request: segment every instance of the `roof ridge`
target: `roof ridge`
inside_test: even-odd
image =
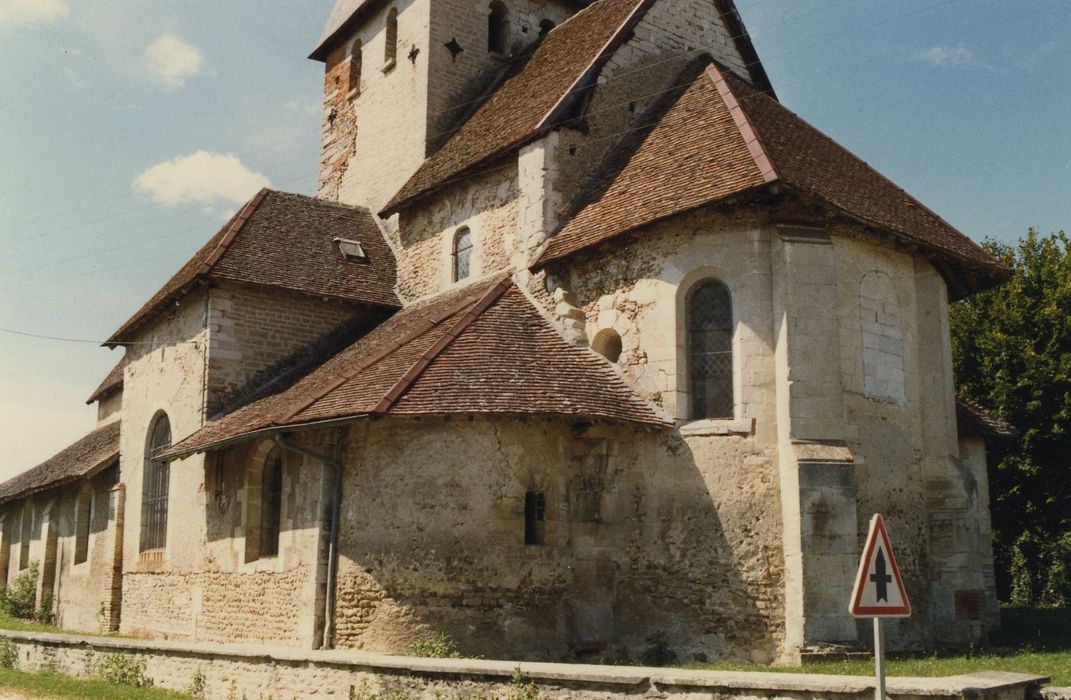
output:
[[[712,82],[746,144],[748,150],[765,182],[770,183],[781,179],[771,159],[758,134],[754,129],[716,61],[712,61],[704,73]]]
[[[382,413],[387,411],[412,385],[435,359],[440,354],[477,319],[501,297],[514,283],[507,277],[490,289],[457,320],[451,326],[440,339],[419,358],[386,393],[373,410],[372,413]]]
[[[238,214],[230,223],[227,231],[210,254],[201,263],[195,276],[207,275],[214,266],[226,252],[249,219],[261,205],[271,189],[264,187],[254,197],[245,204]]]
[[[772,101],[812,130],[823,140],[844,153],[852,160],[866,168],[888,185],[904,196],[913,206],[917,206],[974,245],[980,248],[976,242],[933,210],[866,161],[794,111],[786,107],[782,103],[758,89],[758,94]],[[946,246],[931,240],[928,244],[945,252],[961,260],[966,260],[964,255]],[[824,196],[807,188],[794,186],[794,189],[802,190],[809,195],[823,200],[843,211],[843,207]],[[868,220],[869,224],[888,231],[891,226],[874,220]],[[901,233],[911,234],[911,232],[903,228],[896,228]],[[849,215],[860,220],[867,218],[854,214]]]
[[[406,345],[465,308],[478,302],[482,297],[467,295],[431,317],[423,317],[410,332],[395,341],[384,346],[377,351],[363,358],[338,375],[335,380],[301,397],[301,399],[281,409],[272,419],[272,425],[282,425],[288,423],[296,416],[325,396],[367,368],[375,364],[400,348]]]
[[[559,99],[536,125],[535,132],[538,134],[551,127],[560,113],[566,109],[565,104],[574,97],[574,92],[580,93],[584,88],[583,84],[598,75],[613,52],[620,44],[620,38],[627,36],[629,32],[645,16],[647,12],[658,0],[638,0],[632,10],[611,35],[588,64],[571,84]],[[587,11],[597,3],[593,3],[568,19],[572,19]]]

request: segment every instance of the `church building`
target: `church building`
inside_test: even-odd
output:
[[[38,602],[66,629],[184,640],[403,653],[413,644],[445,633],[467,654],[514,659],[637,659],[655,637],[684,661],[796,662],[832,649],[866,646],[870,629],[846,609],[871,514],[884,515],[915,614],[885,625],[891,648],[911,651],[979,642],[997,622],[985,442],[1011,430],[954,394],[948,304],[999,284],[1009,273],[968,237],[781,104],[731,0],[338,0],[311,57],[325,68],[319,189],[315,197],[263,189],[106,341],[125,354],[88,402],[98,405],[99,428],[55,457],[0,486],[0,577],[9,584],[35,571]]]

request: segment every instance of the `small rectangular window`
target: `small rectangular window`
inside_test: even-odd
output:
[[[545,493],[527,492],[525,498],[525,545],[543,545],[545,538],[545,520],[546,504]]]

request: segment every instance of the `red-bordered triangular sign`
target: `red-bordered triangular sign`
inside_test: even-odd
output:
[[[906,617],[911,615],[911,608],[881,514],[875,514],[871,520],[869,533],[852,594],[849,610],[852,615],[858,617]]]

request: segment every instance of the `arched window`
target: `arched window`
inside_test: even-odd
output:
[[[471,259],[473,248],[473,244],[471,232],[467,227],[463,227],[456,233],[454,241],[452,254],[453,280],[457,281],[465,279],[469,277],[471,273]]]
[[[93,492],[90,486],[86,485],[79,492],[76,502],[76,530],[74,564],[84,563],[88,557],[88,547],[93,505]]]
[[[499,0],[495,0],[490,3],[490,11],[488,17],[488,52],[505,56],[508,52],[509,32],[509,21],[507,7]]]
[[[545,543],[545,526],[546,498],[544,493],[528,491],[525,496],[525,516],[524,537],[526,545],[540,545]]]
[[[556,25],[552,20],[544,18],[546,19],[541,20],[539,24],[540,32],[540,37],[544,36],[554,29]]]
[[[362,44],[359,38],[354,43],[351,49],[348,82],[348,90],[351,92],[360,92],[360,86],[362,66]]]
[[[142,492],[140,546],[141,552],[165,548],[166,543],[169,484],[169,464],[156,457],[171,444],[171,432],[169,420],[166,414],[161,413],[156,417],[150,428],[146,445],[144,460]]]
[[[386,22],[385,39],[385,62],[388,67],[396,62],[398,35],[398,28],[397,9],[392,7],[388,14]]]
[[[273,557],[278,555],[281,524],[282,506],[283,465],[282,452],[276,447],[271,450],[264,462],[261,483],[261,507],[260,542],[259,553],[260,557]]]
[[[727,287],[718,281],[709,281],[698,284],[690,293],[686,309],[688,384],[692,419],[719,418],[731,418],[733,414],[733,366],[732,349],[733,327],[731,296]]]

